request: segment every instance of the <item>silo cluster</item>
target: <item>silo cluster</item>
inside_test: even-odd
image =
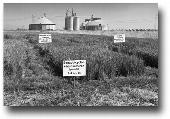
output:
[[[79,22],[80,18],[75,15],[77,14],[73,12],[73,8],[72,11],[72,13],[70,13],[68,9],[66,12],[65,23],[65,30],[79,30],[80,27]]]

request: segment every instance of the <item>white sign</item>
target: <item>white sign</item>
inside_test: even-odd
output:
[[[63,76],[86,76],[86,60],[66,60],[68,61],[63,61]]]
[[[39,34],[39,43],[51,43],[52,42],[51,35],[52,34]]]
[[[114,43],[123,42],[125,42],[125,34],[118,34],[114,35]]]

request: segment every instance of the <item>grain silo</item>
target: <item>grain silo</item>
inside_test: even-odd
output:
[[[45,13],[44,16],[39,18],[32,17],[35,19],[33,19],[31,24],[29,24],[29,30],[55,30],[55,24],[47,18],[46,17]]]
[[[73,8],[72,11],[72,12],[69,16],[69,12],[70,13],[68,9],[67,9],[66,13],[65,22],[65,30],[79,30],[80,25],[79,24],[79,20],[80,18],[75,15],[77,14],[73,12]]]
[[[67,23],[68,17],[66,15],[65,20],[65,29],[66,31],[68,27],[68,23],[67,25],[68,21]]]
[[[67,30],[73,30],[73,21],[74,17],[73,16],[69,16],[67,22],[68,27]]]
[[[79,24],[80,18],[76,16],[75,16],[73,20],[73,29],[75,30],[79,30],[80,26]]]
[[[69,9],[67,9],[65,19],[65,30],[68,30],[68,15]]]

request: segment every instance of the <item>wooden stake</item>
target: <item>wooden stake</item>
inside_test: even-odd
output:
[[[74,89],[75,87],[75,77],[74,79]]]

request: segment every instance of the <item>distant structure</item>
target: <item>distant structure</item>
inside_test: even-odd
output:
[[[81,30],[108,30],[108,29],[107,25],[103,24],[102,20],[100,19],[102,18],[93,17],[93,14],[90,19],[84,19],[86,20],[82,23],[81,28]]]
[[[76,12],[75,14],[72,8],[72,12],[69,11],[69,9],[67,9],[65,19],[65,30],[79,30],[80,28],[80,23],[79,25],[80,18],[76,16]]]
[[[46,14],[44,12],[44,16],[39,18],[35,18],[35,16],[32,16],[32,22],[33,23],[29,24],[29,30],[55,30],[55,25],[57,25],[53,23],[53,22],[46,18]]]

